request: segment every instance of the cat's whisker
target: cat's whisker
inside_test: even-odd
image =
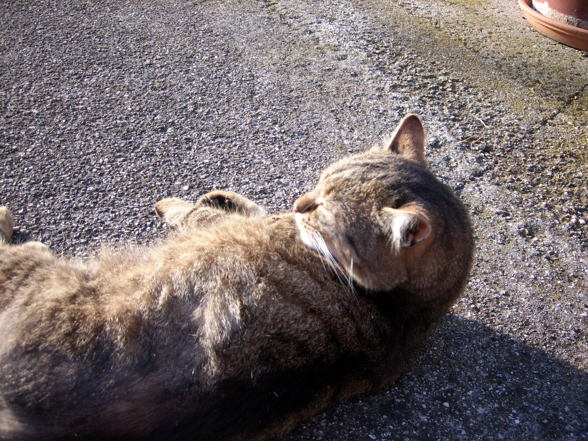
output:
[[[329,249],[327,243],[319,232],[312,232],[309,236],[315,249],[326,258],[327,263],[341,284],[343,286],[348,287],[350,292],[355,296],[358,296],[353,286],[353,260],[351,263],[351,274],[348,273],[337,260]],[[326,271],[323,261],[322,263]]]
[[[325,272],[327,273],[329,272],[326,265],[325,264],[324,259],[320,259],[321,264]],[[331,266],[330,263],[329,261],[329,266]]]
[[[336,261],[332,254],[328,248],[324,239],[320,233],[312,231],[309,235],[310,240],[312,243],[312,247],[318,251],[326,260],[329,266],[336,274],[339,277],[338,271],[340,270],[336,266]],[[326,269],[324,260],[320,260],[322,264],[326,271]]]
[[[353,258],[351,258],[350,263],[350,270],[348,274],[347,275],[347,284],[351,292],[357,297],[357,293],[354,287],[353,280],[354,280],[353,273],[353,269],[354,263]]]
[[[326,259],[327,263],[340,280],[338,273],[338,269],[335,265],[335,260],[327,246],[326,243],[322,237],[319,232],[313,232],[311,235],[312,242],[315,247]],[[324,260],[321,258],[321,263],[326,272],[327,270]]]

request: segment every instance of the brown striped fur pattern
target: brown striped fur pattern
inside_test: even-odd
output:
[[[282,436],[303,421],[342,399],[383,386],[404,370],[415,349],[461,293],[469,271],[473,245],[468,217],[461,203],[427,170],[424,158],[424,133],[419,119],[412,114],[404,119],[389,143],[339,161],[323,173],[315,190],[297,199],[292,213],[271,216],[252,202],[234,193],[218,191],[207,194],[194,204],[172,198],[156,203],[156,213],[174,229],[168,238],[151,247],[126,247],[84,260],[59,258],[41,243],[10,244],[13,229],[12,216],[6,208],[0,208],[0,440],[116,439],[121,440],[268,440]]]

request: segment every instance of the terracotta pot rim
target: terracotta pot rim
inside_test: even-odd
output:
[[[574,26],[556,21],[543,15],[531,7],[531,0],[518,0],[519,6],[525,17],[533,26],[536,30],[545,35],[562,43],[584,51],[588,51],[588,31]]]

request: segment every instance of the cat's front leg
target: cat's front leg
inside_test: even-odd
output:
[[[176,198],[168,198],[161,200],[155,204],[155,210],[159,218],[171,227],[179,229],[188,229],[193,227],[204,226],[219,218],[228,215],[239,215],[249,217],[260,217],[266,214],[265,210],[250,200],[236,193],[228,191],[213,191],[201,196],[195,204]]]
[[[262,217],[267,214],[265,210],[254,202],[247,198],[234,192],[221,190],[217,190],[205,194],[196,202],[196,206],[208,206],[221,209],[228,212],[235,212],[244,216],[251,217]]]
[[[163,222],[173,228],[181,228],[186,226],[187,220],[190,216],[197,208],[195,204],[180,199],[171,197],[173,198],[166,198],[159,201],[155,204],[154,208],[157,215]]]

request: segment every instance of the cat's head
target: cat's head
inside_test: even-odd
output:
[[[468,217],[460,201],[453,196],[452,192],[429,172],[424,157],[425,134],[420,119],[414,115],[408,115],[401,122],[390,140],[365,152],[348,157],[332,165],[323,172],[315,189],[299,198],[294,205],[295,219],[303,243],[320,254],[360,285],[369,290],[385,291],[400,287],[419,292],[429,298],[431,288],[450,289],[452,285],[458,285],[460,291],[469,270],[472,251],[472,240]]]

